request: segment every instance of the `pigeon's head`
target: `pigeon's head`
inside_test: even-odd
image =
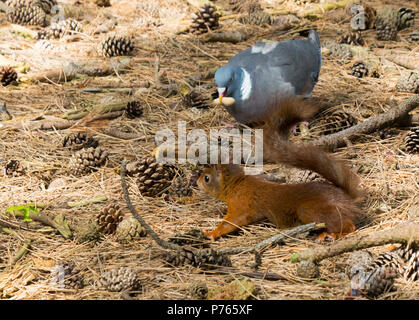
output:
[[[217,85],[217,88],[219,96],[220,104],[223,97],[233,97],[237,100],[240,100],[241,94],[241,90],[243,79],[243,72],[242,68],[234,68],[228,65],[218,69],[215,74],[215,81]]]

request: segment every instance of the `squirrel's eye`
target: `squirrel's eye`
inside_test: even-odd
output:
[[[204,180],[207,184],[209,182],[210,178],[210,177],[206,175],[205,177],[204,175]]]

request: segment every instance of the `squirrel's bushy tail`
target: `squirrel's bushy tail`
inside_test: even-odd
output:
[[[300,144],[298,145],[292,144],[284,140],[279,140],[270,144],[272,155],[276,155],[277,162],[283,163],[295,167],[316,172],[345,191],[349,195],[353,198],[358,198],[361,194],[359,187],[360,180],[343,161],[337,159],[316,147],[308,144]]]
[[[319,107],[307,105],[303,100],[288,100],[282,101],[281,106],[273,108],[273,112],[262,128],[264,129],[264,160],[272,162],[281,163],[305,170],[310,170],[320,174],[326,179],[342,189],[353,198],[358,198],[362,194],[359,188],[360,180],[343,161],[339,160],[315,146],[308,143],[298,144],[293,144],[288,141],[289,132],[292,126],[301,121],[309,118],[318,111]]]

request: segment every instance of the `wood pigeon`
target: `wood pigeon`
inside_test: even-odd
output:
[[[215,80],[218,88],[219,102],[223,103],[230,114],[238,121],[242,123],[249,123],[258,121],[264,118],[269,111],[269,107],[283,97],[298,96],[309,97],[318,79],[321,66],[321,53],[319,36],[315,30],[310,30],[308,40],[290,40],[279,42],[260,42],[232,57],[226,65],[218,69],[215,74]],[[231,97],[228,104],[222,101],[224,97]]]

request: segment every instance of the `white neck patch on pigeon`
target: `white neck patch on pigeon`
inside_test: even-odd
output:
[[[243,77],[242,84],[240,89],[241,93],[241,98],[243,101],[248,99],[250,96],[250,95],[252,88],[251,78],[249,73],[243,68],[240,69],[243,71]]]

